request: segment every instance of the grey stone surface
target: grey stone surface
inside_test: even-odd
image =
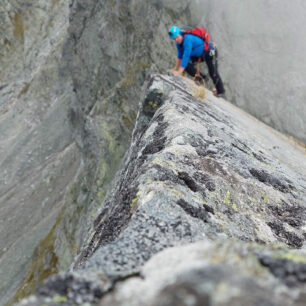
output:
[[[0,261],[0,303],[4,305],[20,285],[23,289],[17,295],[22,296],[34,290],[45,276],[68,267],[84,240],[97,208],[103,200],[109,183],[112,179],[128,146],[136,116],[141,86],[149,70],[167,70],[172,52],[166,29],[179,16],[184,23],[190,16],[186,1],[178,1],[174,7],[169,3],[164,7],[160,1],[145,2],[133,1],[129,3],[120,1],[43,1],[3,0],[0,4],[0,153],[0,168],[2,175],[0,179],[1,227],[0,242],[1,246]],[[167,44],[167,50],[159,47]]]
[[[77,289],[73,295],[68,294],[73,283],[84,284],[83,276],[92,275],[90,288],[98,287],[101,298],[95,299],[90,290],[91,305],[201,305],[302,305],[305,300],[305,241],[306,237],[305,214],[306,187],[304,178],[306,173],[305,149],[226,101],[215,97],[207,90],[205,99],[199,97],[199,88],[189,79],[168,75],[153,75],[146,83],[130,148],[126,154],[124,162],[114,181],[99,211],[88,238],[69,273],[47,280],[34,297],[23,301],[23,305],[51,304],[58,294],[67,305],[77,304],[75,298],[79,293]],[[73,270],[77,272],[72,283],[68,279]],[[56,289],[62,282],[65,290]]]
[[[266,243],[281,241],[293,247],[301,248],[305,239],[304,217],[306,212],[305,207],[305,152],[301,149],[293,147],[274,131],[226,103],[209,96],[204,103],[193,98],[193,90],[172,77],[153,77],[135,129],[127,164],[105,204],[95,224],[95,231],[92,239],[81,255],[77,265],[97,250],[86,266],[105,266],[106,270],[116,267],[121,271],[125,269],[124,263],[120,260],[122,252],[134,254],[130,259],[134,265],[133,256],[139,264],[145,259],[136,259],[143,253],[146,257],[151,251],[155,254],[155,242],[159,247],[165,245],[163,235],[175,244],[178,239],[180,244],[184,239],[199,240],[202,234],[216,236],[220,234],[239,238],[244,241],[256,241]],[[150,108],[157,108],[161,104],[145,131],[148,116],[152,115]],[[153,232],[159,229],[158,222],[165,222],[164,235]],[[187,228],[177,231],[181,224],[186,224]],[[181,220],[182,213],[188,220]],[[130,260],[126,262],[129,271]],[[108,263],[114,259],[113,265]]]
[[[1,171],[0,186],[0,293],[0,304],[4,305],[15,292],[27,273],[27,266],[32,259],[35,247],[48,234],[59,214],[67,188],[72,182],[80,163],[80,155],[73,141],[66,115],[68,108],[69,86],[65,87],[68,81],[64,79],[59,80],[59,67],[61,60],[61,54],[68,25],[68,3],[64,1],[1,1],[1,10],[0,19],[1,31],[0,82],[1,86],[0,99],[0,167]]]
[[[231,240],[214,242],[204,241],[185,246],[169,248],[152,257],[141,269],[139,277],[134,277],[118,284],[113,292],[106,296],[99,305],[127,305],[131,306],[142,305],[157,305],[161,306],[190,305],[194,306],[207,305],[299,305],[306,301],[303,292],[305,288],[305,281],[296,279],[289,288],[281,283],[278,277],[274,277],[261,263],[261,257],[266,253],[279,258],[274,259],[280,266],[285,263],[293,263],[281,257],[287,252],[280,249],[271,250],[250,244],[247,246],[243,243]],[[304,263],[295,263],[301,270],[305,270],[305,260]],[[299,257],[305,256],[305,252],[300,252]]]
[[[268,1],[261,0],[251,3],[241,0],[227,1],[201,0],[203,16],[201,23],[207,26],[213,39],[219,48],[220,64],[220,71],[226,85],[228,99],[232,102],[258,118],[262,121],[282,132],[296,137],[306,143],[306,64],[305,60],[306,42],[304,38],[306,34],[305,19],[306,2],[302,0],[296,0],[289,2]]]
[[[304,102],[300,102],[303,97],[303,61],[304,40],[295,38],[303,35],[301,16],[303,3],[298,1],[280,6],[275,2],[264,5],[269,9],[262,9],[263,1],[253,8],[259,25],[255,27],[272,36],[264,36],[264,41],[268,51],[262,52],[266,61],[261,67],[261,52],[252,53],[257,47],[263,36],[262,32],[256,33],[256,40],[244,39],[251,31],[248,7],[240,1],[220,2],[220,7],[209,1],[132,1],[60,0],[44,1],[2,0],[0,5],[0,170],[2,174],[0,181],[0,246],[0,303],[5,303],[21,284],[21,296],[34,290],[45,276],[68,267],[87,237],[87,233],[106,194],[108,187],[128,147],[135,121],[140,94],[140,87],[150,71],[164,72],[172,66],[175,60],[175,50],[167,35],[168,27],[173,24],[196,25],[201,23],[208,26],[214,40],[220,47],[220,70],[226,82],[231,100],[281,130],[303,139]],[[248,172],[243,167],[242,172],[258,178],[264,185],[290,192],[290,184],[283,183],[282,176],[270,177],[264,169],[252,169]],[[274,209],[274,213],[297,227],[302,221],[291,216],[301,212],[299,208],[291,209],[289,205]],[[302,242],[292,234],[287,234],[288,229],[277,224],[269,227],[293,245],[298,245]],[[279,26],[285,33],[290,42],[288,52],[282,51],[275,56],[269,50],[284,46],[278,35]],[[177,204],[192,215],[205,216],[202,210],[186,208],[185,202],[181,201]],[[196,191],[188,172],[183,171],[179,178]],[[280,83],[275,85],[271,91],[267,90],[266,83],[281,74]],[[292,66],[282,65],[293,52]],[[178,145],[185,145],[186,139],[179,135],[176,140]],[[254,102],[254,91],[250,84],[255,84],[259,99]],[[261,78],[263,69],[271,64],[270,72]],[[286,23],[280,25],[276,16],[284,16]],[[278,96],[276,91],[281,84],[283,95]],[[218,149],[210,146],[208,151],[217,153]],[[286,160],[286,153],[278,152],[279,156]],[[207,188],[213,189],[213,184],[208,180]],[[246,30],[238,37],[231,34]],[[274,18],[262,18],[265,12]],[[245,147],[236,142],[236,146],[245,151]],[[233,37],[234,44],[227,41],[228,37]],[[196,143],[200,141],[197,136],[191,142]],[[149,144],[145,152],[153,151]],[[282,103],[285,96],[290,103]],[[248,59],[241,57],[246,54],[250,54]],[[255,65],[248,61],[255,58]],[[240,55],[233,58],[232,53]],[[295,48],[296,40],[300,45]]]

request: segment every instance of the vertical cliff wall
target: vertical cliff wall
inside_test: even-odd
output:
[[[149,70],[167,70],[170,61],[174,60],[170,42],[167,36],[167,29],[178,18],[183,23],[189,23],[191,14],[188,4],[179,0],[175,5],[158,1],[146,3],[138,1],[123,2],[119,1],[1,1],[0,22],[1,26],[0,119],[1,134],[0,139],[0,168],[3,175],[0,179],[1,219],[1,259],[0,281],[1,303],[5,303],[19,287],[17,298],[31,293],[44,278],[57,271],[68,267],[85,238],[95,212],[105,196],[106,190],[128,146],[136,115],[141,86]]]
[[[1,32],[0,80],[1,84],[0,99],[0,167],[1,171],[0,186],[0,250],[0,304],[4,304],[12,296],[27,273],[28,265],[33,256],[33,252],[39,241],[45,238],[56,221],[63,203],[66,190],[73,180],[80,164],[80,155],[73,141],[67,116],[70,92],[69,79],[61,77],[59,70],[62,59],[62,52],[67,32],[69,11],[67,1],[2,1],[0,18]],[[48,260],[43,270],[46,275],[56,271],[55,260]],[[53,247],[48,247],[49,258],[53,257]]]
[[[227,86],[229,100],[266,123],[284,133],[292,135],[306,143],[306,63],[305,59],[306,47],[305,37],[306,33],[305,20],[306,2],[301,0],[295,0],[290,2],[268,1],[262,0],[250,3],[242,0],[225,1],[202,0],[201,4],[205,13],[202,21],[209,29],[212,37],[219,47],[220,61],[220,70]]]
[[[125,1],[63,0],[41,1],[2,0],[0,6],[0,170],[2,174],[0,181],[0,248],[0,281],[1,303],[5,303],[21,285],[18,297],[31,293],[46,276],[68,267],[84,241],[98,208],[104,199],[108,187],[128,146],[135,121],[140,94],[140,88],[149,72],[156,71],[163,72],[172,67],[175,60],[175,48],[166,33],[172,24],[197,25],[201,23],[207,25],[214,39],[220,47],[220,70],[227,86],[229,96],[233,101],[259,117],[264,114],[265,121],[286,132],[285,123],[296,117],[292,125],[296,136],[303,140],[300,116],[304,114],[303,103],[299,103],[302,90],[294,90],[290,96],[287,91],[293,86],[283,86],[284,96],[293,97],[284,107],[284,114],[291,117],[279,123],[283,113],[273,111],[282,104],[274,104],[274,94],[266,89],[267,80],[275,79],[276,71],[287,80],[298,80],[301,88],[304,83],[297,72],[291,72],[291,78],[286,77],[281,65],[274,64],[270,74],[263,74],[264,69],[259,69],[260,54],[270,63],[277,58],[282,64],[287,61],[288,53],[256,53],[247,57],[256,40],[245,40],[246,31],[251,32],[245,4],[241,1],[228,3],[224,1],[217,4],[211,1]],[[269,4],[271,15],[299,10],[301,2],[293,2],[292,7],[275,7]],[[293,40],[295,25],[301,25],[298,17],[292,25],[283,30],[289,31],[287,36]],[[282,39],[267,39],[266,44],[274,50]],[[291,63],[295,67],[303,63],[298,52]],[[234,42],[227,40],[240,29],[242,34],[233,37]],[[260,1],[258,10],[253,9],[259,17],[262,13]],[[264,35],[256,32],[256,39],[261,40]],[[272,28],[277,21],[275,17],[270,20]],[[270,22],[263,29],[269,34]],[[299,39],[299,49],[303,48],[303,42]],[[248,60],[256,58],[256,66]],[[285,18],[292,20],[291,14],[287,14]],[[256,91],[252,88],[250,84],[256,84]],[[297,111],[292,113],[293,105]]]

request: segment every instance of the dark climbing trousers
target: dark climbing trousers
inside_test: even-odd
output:
[[[218,52],[216,48],[215,49],[215,54],[214,56],[210,56],[208,51],[207,53],[202,60],[206,62],[208,68],[209,74],[217,90],[218,95],[219,94],[224,94],[225,92],[222,80],[218,72],[218,62],[217,60],[218,56]],[[195,64],[197,62],[198,58],[191,57],[191,60],[185,70],[189,75],[193,77],[196,73],[196,69]],[[201,72],[201,76],[205,79],[205,74],[204,76]]]

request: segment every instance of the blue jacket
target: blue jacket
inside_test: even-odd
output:
[[[183,39],[182,44],[176,44],[177,50],[177,57],[182,60],[181,65],[181,67],[186,68],[190,59],[190,57],[201,57],[203,54],[204,48],[204,44],[203,40],[199,37],[194,35],[188,34],[186,34]],[[211,50],[211,45],[210,48]]]

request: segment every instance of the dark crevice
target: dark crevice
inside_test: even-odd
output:
[[[303,224],[306,219],[306,209],[297,205],[289,205],[283,201],[281,205],[279,206],[272,205],[268,206],[268,207],[275,217],[281,221],[286,223],[290,225],[295,228],[300,228]]]
[[[285,243],[292,247],[299,248],[300,248],[303,246],[303,242],[304,240],[297,236],[295,233],[286,231],[283,225],[279,222],[275,221],[276,222],[269,222],[268,225],[270,227],[277,237],[281,238]]]
[[[38,289],[37,294],[41,296],[52,297],[60,296],[64,296],[68,298],[70,303],[76,304],[80,304],[80,299],[82,303],[94,302],[97,303],[101,299],[105,293],[101,290],[97,284],[88,280],[76,277],[72,274],[69,273],[65,275],[59,275],[50,278]]]
[[[284,193],[288,193],[290,190],[291,189],[287,183],[283,182],[281,182],[281,180],[275,177],[264,170],[260,170],[253,168],[249,170],[249,171],[253,177],[257,178],[259,181],[271,186],[280,191]]]
[[[298,285],[302,285],[302,283],[306,283],[306,263],[298,263],[285,259],[281,259],[266,255],[260,255],[259,259],[262,265],[269,268],[269,269],[273,275],[282,280],[290,287],[295,287]]]
[[[157,153],[161,151],[165,148],[165,143],[167,138],[165,137],[164,137],[160,139],[156,139],[152,142],[146,146],[142,152],[142,154],[146,155],[153,154]]]
[[[193,179],[185,172],[179,172],[178,175],[179,179],[183,180],[188,187],[188,188],[194,192],[197,192],[199,189],[197,185]]]
[[[193,217],[201,220],[204,222],[208,222],[208,216],[207,212],[205,208],[198,207],[198,208],[191,205],[186,202],[185,200],[181,199],[177,201],[177,204],[189,215]]]

